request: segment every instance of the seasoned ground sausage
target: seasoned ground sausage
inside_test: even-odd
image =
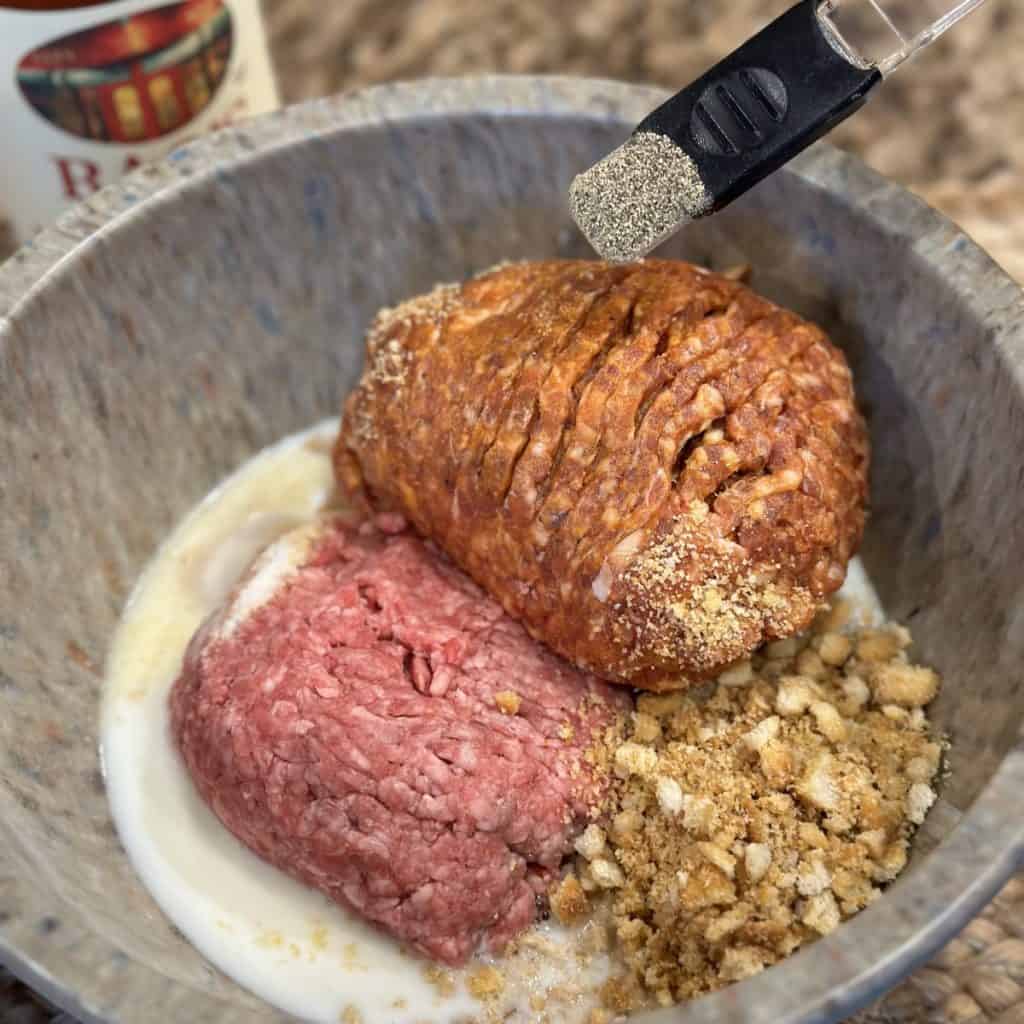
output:
[[[818,327],[771,303],[738,282],[682,262],[651,260],[626,266],[579,260],[505,265],[458,286],[445,286],[380,314],[369,332],[365,374],[347,400],[335,458],[338,480],[375,510],[402,512],[537,637],[580,667],[613,680],[653,689],[675,689],[712,675],[767,641],[805,628],[826,596],[838,588],[863,533],[869,445],[845,358]]]

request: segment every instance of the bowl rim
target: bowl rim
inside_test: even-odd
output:
[[[559,118],[621,124],[624,134],[667,95],[661,88],[592,78],[492,74],[391,83],[298,104],[187,143],[156,164],[142,168],[75,207],[0,266],[0,345],[4,344],[41,291],[127,223],[208,183],[212,177],[298,143],[390,122],[473,116]],[[840,1019],[867,1003],[927,959],[970,920],[1024,862],[1024,816],[1014,814],[1024,782],[1024,726],[1016,742],[957,826],[912,874],[842,928],[761,975],[678,1008],[657,1011],[639,1018],[650,1024],[670,1024],[683,1014],[695,1024],[741,1020],[750,1024],[809,1024]],[[841,194],[875,228],[901,240],[946,281],[983,328],[1018,393],[1024,396],[1024,294],[1002,269],[955,225],[908,191],[875,173],[853,156],[821,142],[778,173],[795,175],[810,189]],[[65,979],[59,943],[34,959],[18,951],[11,921],[0,923],[0,960],[54,1003],[88,1022],[151,1020],[152,1002],[129,988],[117,1006],[105,997],[102,973],[74,986]],[[59,898],[11,868],[37,916]],[[98,960],[125,953],[98,935],[89,934]],[[194,997],[224,1010],[228,1007],[214,996],[195,991]],[[155,972],[130,958],[120,971]],[[0,878],[8,872],[4,850],[0,845]]]

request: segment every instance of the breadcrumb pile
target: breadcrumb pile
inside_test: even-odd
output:
[[[669,1005],[753,975],[837,926],[877,898],[907,863],[909,839],[936,798],[932,785],[941,765],[942,745],[931,736],[924,710],[939,688],[937,673],[909,661],[910,634],[898,624],[869,629],[851,624],[851,608],[842,601],[821,617],[810,634],[768,645],[751,660],[734,665],[702,691],[641,696],[625,736],[613,737],[594,759],[610,764],[618,780],[601,825],[591,824],[577,841],[575,867],[552,893],[552,910],[565,924],[578,921],[607,899],[626,970],[603,988],[603,1005],[616,1014],[652,1005]]]

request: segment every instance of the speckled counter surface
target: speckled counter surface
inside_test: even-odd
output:
[[[430,74],[455,74],[490,70],[594,75],[680,87],[731,50],[793,0],[536,0],[417,0],[413,2],[354,0],[326,5],[315,0],[271,0],[266,4],[281,87],[287,100],[318,96],[356,85]],[[854,150],[880,171],[915,190],[960,223],[1012,273],[1024,279],[1024,91],[1024,5],[1018,0],[988,0],[988,4],[885,84],[866,109],[841,128],[831,140]],[[921,8],[922,0],[886,0],[887,9]]]
[[[546,0],[418,0],[406,3],[357,0],[326,4],[313,0],[267,0],[272,44],[284,98],[290,101],[390,79],[485,70],[567,72],[680,86],[786,6],[788,0],[568,0],[556,5]],[[958,221],[1018,279],[1024,279],[1024,134],[1013,129],[1024,124],[1024,5],[1018,0],[989,0],[988,5],[885,87],[869,107],[833,137],[887,175],[909,186]],[[1024,1024],[1024,879],[1022,875],[941,955],[859,1019],[859,1023]],[[38,1024],[58,1018],[0,968],[0,1024]]]

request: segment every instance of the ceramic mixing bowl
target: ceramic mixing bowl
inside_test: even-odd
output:
[[[487,77],[390,86],[300,106],[189,145],[73,212],[0,270],[0,960],[85,1021],[253,1024],[283,1017],[208,966],[156,908],[118,844],[106,803],[96,730],[105,651],[123,604],[140,570],[173,523],[250,453],[335,411],[360,369],[362,332],[377,307],[505,259],[586,254],[564,205],[570,177],[623,140],[632,125],[662,98],[655,90],[592,80]],[[946,682],[933,714],[952,741],[948,774],[906,875],[858,918],[784,963],[725,992],[639,1020],[775,1024],[839,1020],[924,960],[984,905],[1024,857],[1024,303],[1019,289],[952,224],[842,152],[820,145],[725,212],[688,230],[665,250],[717,267],[749,261],[757,289],[823,323],[849,354],[874,437],[873,513],[863,555],[890,614],[911,624],[921,658],[940,668]]]

